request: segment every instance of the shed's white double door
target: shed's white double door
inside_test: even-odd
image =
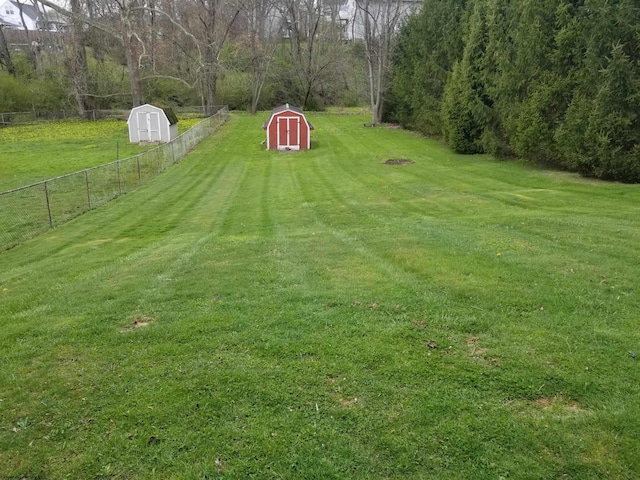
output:
[[[138,120],[139,138],[140,142],[157,142],[161,140],[160,131],[160,117],[158,112],[137,112]]]

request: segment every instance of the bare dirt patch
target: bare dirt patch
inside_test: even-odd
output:
[[[155,319],[152,317],[145,315],[136,315],[131,322],[131,323],[121,330],[122,333],[129,332],[137,329],[146,327],[150,325]]]
[[[414,164],[415,162],[409,159],[390,159],[383,162],[386,165],[405,165]]]
[[[497,358],[488,357],[486,354],[488,350],[480,346],[480,338],[471,336],[466,338],[466,343],[468,355],[473,359],[478,362],[487,366],[493,367],[500,366],[500,362]]]
[[[591,414],[591,411],[581,406],[577,401],[565,398],[563,395],[557,395],[553,396],[543,396],[535,399],[523,401],[517,400],[506,402],[521,414],[534,416],[545,415],[549,415],[553,417],[568,418]]]
[[[359,402],[357,397],[355,397],[351,399],[347,398],[339,397],[338,399],[338,403],[340,404],[343,409],[348,409],[352,407],[357,404]]]
[[[542,397],[532,400],[532,405],[543,410],[557,410],[563,413],[570,414],[588,413],[588,410],[580,406],[577,401],[565,399],[563,396],[554,396],[552,397]]]
[[[486,349],[479,347],[479,337],[467,337],[466,342],[467,348],[468,346],[469,354],[473,357],[483,357],[486,352]]]

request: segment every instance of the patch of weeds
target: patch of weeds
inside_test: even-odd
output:
[[[486,357],[487,349],[480,346],[480,341],[479,337],[473,336],[467,336],[466,341],[467,351],[469,356],[476,361],[484,365],[493,367],[500,366],[500,362],[497,358]]]
[[[562,395],[555,395],[553,396],[543,396],[529,400],[513,400],[507,401],[507,405],[511,407],[516,413],[520,415],[536,417],[543,416],[548,416],[561,419],[589,415],[593,412],[581,406],[577,401],[569,399]]]
[[[386,165],[407,165],[414,164],[415,162],[411,160],[407,159],[401,159],[390,159],[383,162]]]

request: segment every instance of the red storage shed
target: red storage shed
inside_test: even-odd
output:
[[[313,125],[309,123],[301,109],[286,104],[274,109],[269,120],[262,125],[263,129],[267,131],[267,150],[304,150],[310,148],[310,131],[314,129]]]

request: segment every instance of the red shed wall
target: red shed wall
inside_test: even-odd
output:
[[[285,119],[291,119],[299,121],[300,125],[300,133],[299,138],[295,138],[298,134],[293,134],[289,139],[294,140],[300,149],[307,149],[309,144],[309,128],[305,116],[293,111],[285,110],[272,116],[267,127],[268,133],[268,141],[269,149],[274,150],[280,148],[280,142],[278,142],[286,137],[281,128],[281,135],[282,139],[278,139],[278,127],[279,123],[284,126],[281,122],[285,122]]]

